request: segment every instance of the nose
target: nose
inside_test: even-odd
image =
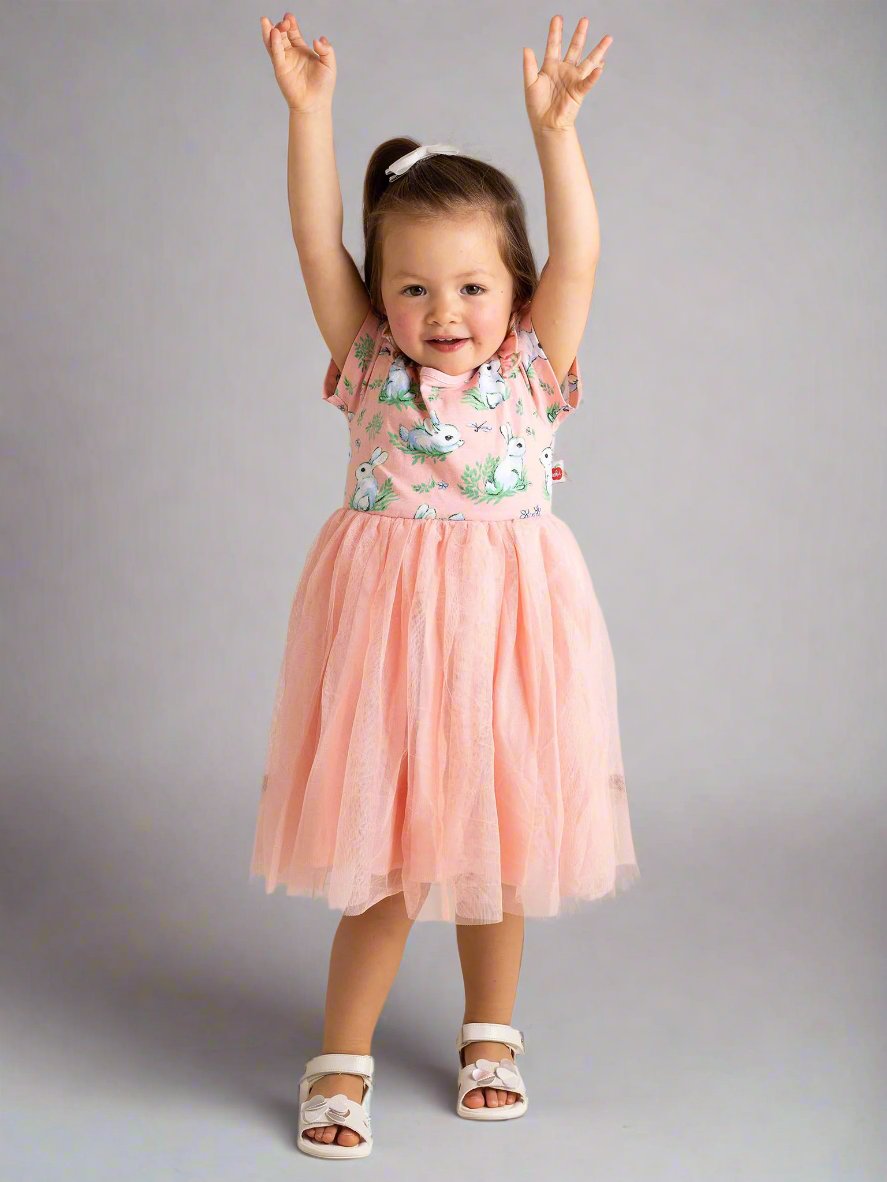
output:
[[[440,334],[444,334],[455,326],[458,321],[458,317],[443,312],[431,320],[428,327],[430,332],[434,332]]]
[[[459,317],[455,309],[451,308],[448,301],[444,302],[443,301],[433,308],[433,313],[430,322],[430,327],[447,327],[457,322]]]

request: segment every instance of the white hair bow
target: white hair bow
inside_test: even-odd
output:
[[[460,148],[447,144],[432,144],[428,145],[421,145],[415,149],[395,160],[385,171],[389,179],[389,183],[404,173],[415,163],[419,160],[435,154],[460,154]]]

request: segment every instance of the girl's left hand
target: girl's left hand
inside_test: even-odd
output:
[[[605,36],[583,61],[580,60],[588,23],[588,17],[580,18],[567,51],[561,61],[561,39],[563,20],[559,14],[551,18],[543,65],[538,68],[533,50],[525,47],[523,57],[526,105],[529,118],[534,130],[543,129],[561,130],[572,127],[584,97],[601,77],[606,52],[613,40],[609,35]]]

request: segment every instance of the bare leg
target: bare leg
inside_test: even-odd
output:
[[[341,917],[332,945],[326,999],[322,1053],[370,1054],[373,1032],[401,962],[406,940],[413,922],[406,914],[402,892],[383,900],[359,915]],[[365,1086],[360,1076],[332,1073],[317,1080],[310,1089],[309,1096],[320,1094],[328,1097],[340,1092],[356,1102],[363,1099]],[[304,1131],[304,1135],[320,1142],[353,1146],[362,1139],[353,1131],[337,1124]]]
[[[463,1022],[493,1022],[511,1024],[521,965],[524,940],[524,917],[505,912],[501,923],[472,925],[456,924],[457,940],[465,991],[465,1006]],[[462,1065],[482,1057],[497,1061],[506,1056],[514,1057],[513,1052],[503,1043],[478,1041],[467,1044],[460,1055]],[[478,1088],[467,1093],[463,1101],[466,1107],[494,1106],[516,1102],[518,1093],[491,1088]]]

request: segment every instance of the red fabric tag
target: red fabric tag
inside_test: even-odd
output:
[[[551,471],[552,473],[552,481],[563,481],[567,479],[567,474],[565,465],[560,461],[556,462],[553,462]]]

